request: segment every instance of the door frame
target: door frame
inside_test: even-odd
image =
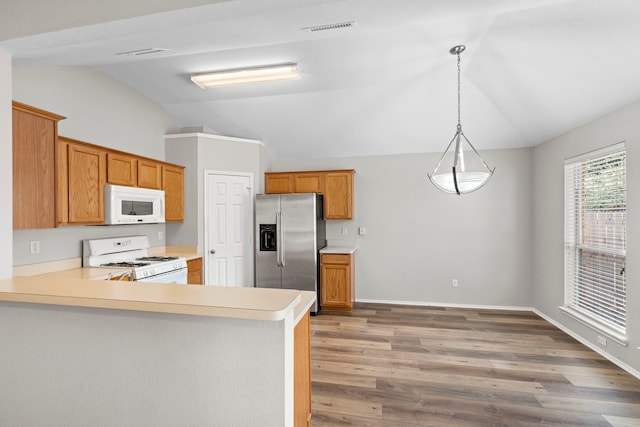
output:
[[[250,193],[248,226],[249,230],[248,236],[249,240],[248,244],[251,256],[247,259],[251,261],[248,270],[250,281],[249,286],[255,286],[254,265],[254,236],[253,238],[254,207],[255,199],[254,174],[250,172],[226,171],[204,169],[203,174],[203,179],[204,183],[203,190],[203,208],[204,212],[203,221],[204,236],[203,237],[204,246],[203,261],[204,275],[203,280],[205,286],[209,283],[209,264],[208,257],[210,249],[209,234],[209,228],[212,222],[209,216],[209,177],[218,175],[248,177]]]

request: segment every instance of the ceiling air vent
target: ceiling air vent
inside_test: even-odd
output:
[[[145,48],[147,49],[143,49],[121,52],[115,54],[118,56],[122,55],[129,56],[137,56],[151,54],[159,53],[162,52],[167,51],[170,49],[156,48]]]
[[[325,31],[338,29],[349,28],[355,26],[356,22],[354,21],[347,21],[349,22],[336,23],[302,28],[303,30],[311,32]]]

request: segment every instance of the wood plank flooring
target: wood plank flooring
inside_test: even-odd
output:
[[[351,313],[323,313],[311,319],[312,395],[312,427],[347,426],[385,427],[444,426],[521,426],[544,425],[579,426],[640,426],[640,380],[625,372],[531,312],[483,310],[357,303]]]

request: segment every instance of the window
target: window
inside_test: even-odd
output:
[[[623,142],[595,152],[567,160],[565,164],[565,299],[563,309],[581,321],[615,338],[626,339],[626,207],[626,154]]]

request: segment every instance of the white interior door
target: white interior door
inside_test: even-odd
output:
[[[228,173],[206,172],[205,177],[205,234],[205,284],[220,286],[253,286],[253,252],[252,237],[253,207],[252,176],[248,174],[240,174],[236,175]]]

